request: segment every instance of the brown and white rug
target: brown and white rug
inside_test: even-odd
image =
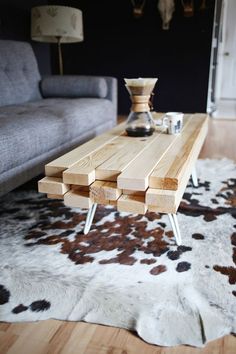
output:
[[[167,216],[148,213],[144,216],[120,213],[111,207],[98,207],[92,229],[88,235],[81,234],[87,211],[78,209],[65,207],[62,201],[48,199],[35,191],[22,190],[11,192],[0,200],[0,320],[10,322],[43,320],[50,318],[73,321],[83,321],[125,328],[137,332],[142,339],[150,343],[167,346],[186,344],[202,347],[209,341],[230,333],[236,333],[236,179],[236,165],[230,160],[198,160],[197,167],[200,184],[198,188],[193,188],[190,182],[183,199],[178,214],[183,241],[183,246],[176,246]]]

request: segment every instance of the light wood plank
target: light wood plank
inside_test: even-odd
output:
[[[0,322],[0,332],[4,332],[8,330],[11,325],[10,323],[6,323]]]
[[[95,203],[99,204],[107,206],[105,205],[111,205],[117,207],[117,200],[113,200],[101,199],[96,199],[96,201],[92,200],[92,202],[97,202]]]
[[[146,193],[145,201],[148,206],[148,210],[153,211],[167,213],[176,213],[188,181],[190,177],[193,168],[201,149],[207,133],[208,126],[208,122],[206,119],[203,125],[198,133],[198,137],[196,137],[195,143],[192,144],[192,148],[189,152],[189,158],[185,160],[187,161],[183,167],[183,172],[180,184],[177,191],[173,190],[165,190],[149,188]]]
[[[125,195],[121,195],[117,202],[117,210],[125,212],[128,212],[136,214],[145,214],[147,210],[147,206],[145,203],[145,198],[142,196]]]
[[[61,340],[61,335],[59,332],[57,338],[55,337],[53,341],[50,342],[50,346],[49,349],[48,354],[58,353],[63,354],[80,354],[85,353],[88,343],[92,338],[94,335],[97,327],[88,323],[83,323],[83,322],[78,325],[78,323],[74,328],[74,329],[68,331],[68,338],[67,340]],[[57,348],[54,348],[56,344]],[[62,337],[65,339],[64,336]]]
[[[188,124],[179,137],[160,161],[153,171],[149,178],[149,188],[155,188],[164,189],[177,190],[182,178],[187,159],[189,159],[189,153],[202,126],[207,118],[207,114],[195,114],[190,124]]]
[[[149,176],[162,158],[165,158],[166,153],[175,142],[176,140],[180,139],[180,135],[169,135],[165,133],[162,133],[158,135],[157,139],[154,140],[133,160],[117,178],[117,182],[118,188],[125,189],[140,191],[144,191],[148,188],[149,184]],[[193,115],[185,115],[184,120],[184,124],[183,131],[190,123]]]
[[[69,342],[75,328],[77,327],[75,322],[70,322],[70,321],[66,323],[62,323],[54,335],[53,335],[48,343],[47,353],[54,354],[60,354],[65,353],[63,350],[65,346],[65,344]],[[71,353],[72,352],[68,352],[68,354]]]
[[[123,189],[122,192],[122,194],[128,195],[139,196],[145,196],[145,191],[136,191],[127,189]]]
[[[62,177],[62,172],[71,167],[76,163],[83,159],[97,150],[101,148],[105,145],[109,143],[113,140],[119,135],[123,133],[125,128],[125,123],[121,123],[111,130],[92,139],[69,152],[56,159],[49,163],[45,167],[45,172],[46,176],[53,177]]]
[[[202,126],[198,136],[189,153],[188,159],[186,159],[186,162],[184,166],[183,165],[183,170],[182,179],[177,192],[176,199],[176,203],[178,207],[179,205],[182,197],[185,190],[190,177],[194,166],[198,157],[202,147],[208,131],[208,120],[205,120],[204,124]]]
[[[71,185],[71,189],[72,191],[76,191],[89,192],[90,188],[89,186],[83,186],[75,185]]]
[[[15,343],[19,337],[10,331],[6,331],[8,332],[0,332],[0,354],[4,354],[9,352],[7,351],[12,349],[11,348]]]
[[[113,140],[111,143],[107,144],[102,148],[89,155],[68,169],[63,172],[63,182],[65,183],[81,185],[89,185],[95,181],[95,169],[104,162],[125,146],[127,142],[124,136],[123,137],[119,137]]]
[[[93,204],[89,196],[89,192],[77,190],[71,190],[64,195],[64,204],[71,207],[75,207],[89,209],[92,205]]]
[[[8,347],[6,351],[1,350],[1,354],[5,353],[10,354],[24,354],[33,354],[31,353],[38,354],[46,353],[48,344],[44,338],[38,339],[41,336],[34,338],[31,334],[32,329],[31,327],[31,331],[28,332],[18,338],[17,337],[13,335],[11,340],[10,337],[10,333],[7,332],[5,338],[3,338],[3,344],[8,344]]]
[[[200,158],[206,158],[210,156],[212,158],[217,158],[217,159],[226,157],[235,161],[236,161],[235,135],[236,129],[236,117],[234,120],[214,119],[209,119],[209,128],[207,136],[200,154]]]
[[[168,149],[173,143],[177,137],[174,135],[170,135],[162,134],[155,140],[145,149],[143,150],[141,154],[132,161],[117,178],[117,182],[118,188],[123,189],[127,189],[139,191],[145,191],[148,187],[148,179],[149,175],[163,155],[167,152]]]
[[[45,326],[43,321],[33,322],[33,326],[32,327],[32,323],[26,323],[22,322],[18,323],[11,323],[11,325],[9,329],[9,332],[13,333],[19,336],[20,337],[24,337],[30,335],[35,331],[37,332],[38,337],[41,337],[45,339],[43,340],[50,341],[51,339],[55,334],[59,328],[61,324],[57,321],[49,320],[46,327]]]
[[[41,193],[51,194],[58,195],[64,195],[68,190],[69,192],[70,186],[68,185],[63,183],[61,178],[51,177],[44,177],[44,178],[38,181],[38,191]]]
[[[166,190],[164,191],[160,189],[155,189],[149,188],[146,193],[145,202],[148,206],[148,211],[150,211],[160,213],[176,213],[179,205],[177,203],[177,192],[172,190]]]
[[[63,201],[64,197],[63,195],[51,194],[47,194],[47,198],[52,199],[62,199]]]
[[[161,131],[156,131],[153,135],[149,137],[139,138],[130,137],[126,136],[127,145],[116,153],[109,159],[99,166],[96,170],[96,180],[113,181],[117,181],[117,178],[121,172],[125,170],[137,156],[139,156],[145,148],[146,148],[161,135],[161,133],[164,129],[163,127]]]
[[[112,200],[116,201],[122,193],[122,190],[121,190],[117,188],[117,184],[115,182],[95,181],[90,187],[90,197],[94,202],[98,202],[100,200]]]
[[[30,335],[26,335],[17,337],[13,335],[10,328],[7,334],[0,334],[0,353],[5,354],[30,354],[34,353],[41,354],[54,354],[58,353],[65,354],[96,354],[100,353],[107,354],[122,354],[126,353],[133,354],[141,353],[150,354],[225,354],[234,354],[236,347],[236,338],[231,334],[210,342],[203,348],[198,348],[181,345],[173,347],[162,347],[150,344],[144,341],[132,332],[127,330],[114,327],[81,322],[71,322],[50,320],[46,320],[42,322],[46,330],[52,322],[52,321],[58,325],[58,330],[53,336],[45,337],[41,331],[37,331],[38,328],[37,323],[30,323],[31,330]],[[34,350],[33,343],[38,346],[36,351]],[[28,323],[23,323],[23,326],[27,327]],[[16,326],[21,326],[21,324],[16,324]]]
[[[18,336],[23,336],[29,332],[31,330],[32,332],[32,326],[30,326],[30,323],[25,323],[22,322],[18,323],[11,323],[9,328],[9,332],[13,333]],[[48,330],[50,326],[49,324],[48,328]],[[37,325],[38,327],[38,324]]]

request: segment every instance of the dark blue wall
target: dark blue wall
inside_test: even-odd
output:
[[[84,42],[73,44],[63,44],[63,50],[65,66],[65,73],[70,74],[76,73],[81,74],[110,75],[117,77],[119,81],[119,113],[123,114],[129,112],[130,102],[124,84],[123,77],[158,77],[158,82],[155,89],[154,108],[159,111],[168,111],[173,110],[189,112],[205,112],[206,108],[211,45],[214,8],[215,0],[206,0],[207,8],[204,12],[200,11],[200,0],[194,2],[195,6],[195,13],[193,17],[187,18],[183,16],[183,9],[180,0],[175,1],[176,9],[171,23],[170,30],[164,32],[161,28],[161,19],[157,10],[157,0],[146,0],[144,15],[140,20],[133,18],[131,0],[73,0],[69,1],[51,1],[51,3],[78,7],[83,11],[84,25]],[[56,73],[57,67],[55,46],[53,46],[53,66]]]
[[[161,30],[161,20],[157,8],[157,0],[146,0],[143,18],[135,19],[132,12],[132,5],[130,0],[49,0],[27,0],[23,1],[11,0],[0,0],[0,38],[6,38],[30,41],[30,10],[32,6],[41,5],[49,3],[80,8],[83,12],[84,24],[84,41],[80,43],[66,44],[62,46],[65,74],[111,75],[117,77],[119,85],[118,100],[120,114],[129,113],[130,101],[124,85],[123,77],[158,77],[158,82],[155,88],[154,103],[154,108],[159,111],[206,112],[206,107],[211,44],[215,0],[206,0],[207,8],[204,12],[199,10],[201,0],[194,0],[194,16],[190,18],[183,17],[183,9],[180,0],[175,1],[175,10],[169,31]],[[54,43],[50,46],[45,43],[32,42],[38,60],[41,74],[49,74],[52,67],[52,73],[58,73],[57,49]],[[49,47],[51,47],[51,64]]]
[[[0,0],[0,39],[9,39],[22,41],[26,41],[31,43],[38,60],[39,69],[42,75],[51,73],[50,47],[48,44],[31,41],[30,34],[30,23],[31,7],[45,4],[48,2],[44,0],[26,0],[22,1],[18,0]]]

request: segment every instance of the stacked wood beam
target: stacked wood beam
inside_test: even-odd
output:
[[[93,203],[108,204],[115,205],[119,211],[145,214],[147,210],[166,213],[172,213],[176,212],[197,158],[205,139],[207,133],[208,119],[206,114],[190,114],[184,116],[184,125],[180,135],[168,135],[163,128],[157,128],[155,133],[151,137],[139,138],[128,137],[125,133],[125,123],[120,124],[113,129],[89,141],[46,165],[45,170],[46,177],[38,182],[38,192],[46,193],[49,198],[59,198],[64,200],[65,205],[73,207],[90,208]]]

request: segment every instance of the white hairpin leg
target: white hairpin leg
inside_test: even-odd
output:
[[[199,186],[198,181],[196,169],[195,165],[194,168],[193,168],[191,176],[193,185],[194,187],[198,187]]]
[[[84,228],[83,233],[86,234],[90,231],[91,226],[94,216],[97,206],[97,203],[94,203],[90,209],[88,211],[86,219]]]
[[[182,243],[181,235],[178,222],[177,215],[175,214],[168,214],[169,219],[171,224],[171,226],[173,230],[174,235],[177,245],[181,245]]]

